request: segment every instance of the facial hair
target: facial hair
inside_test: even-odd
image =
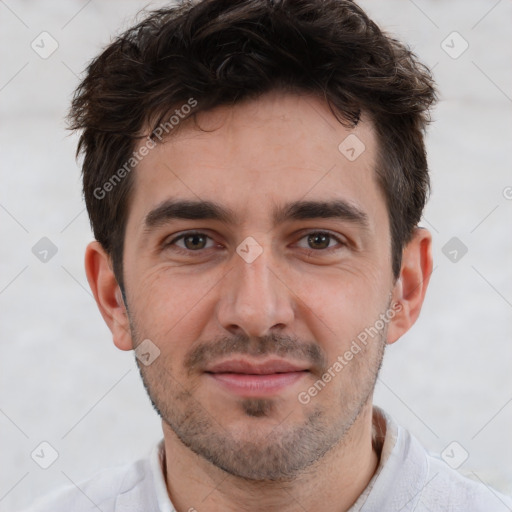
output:
[[[282,405],[277,398],[241,398],[237,403],[249,426],[244,432],[234,432],[222,425],[222,418],[216,418],[206,403],[202,403],[195,397],[195,386],[186,379],[179,380],[171,371],[169,361],[162,355],[147,367],[137,361],[143,382],[154,408],[180,441],[193,452],[229,474],[250,481],[291,481],[319,461],[333,448],[343,442],[350,429],[372,397],[376,381],[383,359],[387,326],[333,379],[332,386],[339,379],[337,398],[328,404],[313,398],[300,423],[286,422],[287,416],[270,430],[259,428],[258,420],[275,417]],[[329,367],[326,355],[317,343],[300,341],[292,337],[273,333],[267,336],[252,339],[242,334],[196,345],[185,357],[184,366],[188,377],[195,375],[208,363],[227,356],[242,355],[265,357],[272,355],[306,361],[313,375],[321,378]],[[137,346],[144,338],[130,319],[132,338]],[[290,410],[303,407],[297,400]]]

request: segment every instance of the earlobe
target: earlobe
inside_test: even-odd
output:
[[[401,271],[392,292],[392,304],[399,304],[400,308],[395,308],[396,313],[388,326],[387,343],[392,344],[410,329],[419,316],[432,271],[432,240],[430,232],[423,228],[416,228],[412,238],[403,251]]]
[[[86,249],[85,260],[85,268],[88,281],[101,314],[112,333],[114,343],[120,350],[131,350],[133,347],[130,330],[129,320],[122,294],[112,269],[110,258],[99,242],[95,241],[89,244]]]

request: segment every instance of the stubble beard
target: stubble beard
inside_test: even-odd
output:
[[[138,364],[143,383],[154,407],[164,422],[174,433],[181,443],[193,452],[229,474],[241,479],[251,481],[291,481],[323,458],[331,449],[344,443],[349,431],[372,398],[377,377],[382,364],[387,329],[384,329],[371,343],[352,360],[350,369],[344,368],[329,385],[336,385],[337,379],[342,379],[338,400],[325,405],[317,397],[313,398],[301,424],[290,425],[285,419],[298,407],[304,407],[297,401],[288,405],[289,411],[280,422],[276,419],[284,415],[277,398],[244,398],[237,402],[240,411],[247,419],[248,426],[244,432],[233,433],[221,424],[223,418],[216,418],[207,409],[208,404],[202,404],[194,396],[194,390],[179,383],[162,360],[162,356],[149,367]],[[137,330],[132,328],[132,335],[137,345],[144,338],[135,335]],[[269,430],[267,419],[274,419],[276,425]],[[260,421],[265,421],[268,425],[262,430]]]

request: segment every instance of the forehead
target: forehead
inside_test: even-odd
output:
[[[271,93],[254,100],[228,107],[220,107],[197,115],[197,128],[190,122],[150,151],[138,165],[134,172],[134,190],[129,211],[128,223],[140,224],[149,211],[170,198],[178,197],[193,200],[208,200],[224,204],[236,212],[238,220],[272,217],[276,206],[298,200],[342,199],[367,212],[370,217],[380,213],[385,203],[377,185],[375,173],[376,140],[372,124],[364,117],[354,129],[343,126],[334,116],[325,102],[313,96]]]

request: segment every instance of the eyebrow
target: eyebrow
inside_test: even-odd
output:
[[[200,220],[217,220],[227,224],[236,224],[238,217],[234,211],[216,202],[204,200],[179,200],[169,199],[160,204],[146,215],[144,222],[144,230],[148,231],[161,226],[175,219]],[[320,218],[341,220],[356,224],[363,228],[369,228],[368,215],[358,207],[344,200],[338,199],[323,201],[295,201],[279,207],[275,207],[273,213],[273,221],[276,225],[292,220],[303,220]]]
[[[235,212],[217,203],[211,201],[193,200],[174,200],[170,199],[163,202],[147,214],[144,221],[145,230],[147,231],[165,224],[169,221],[175,219],[202,220],[210,219],[211,220],[218,220],[225,223],[232,223],[236,218]]]
[[[369,228],[369,222],[368,215],[358,207],[344,200],[338,199],[337,200],[317,201],[296,201],[278,208],[274,212],[273,219],[275,225],[282,223],[289,220],[302,220],[322,218],[327,219],[336,219],[351,222],[365,228]]]

